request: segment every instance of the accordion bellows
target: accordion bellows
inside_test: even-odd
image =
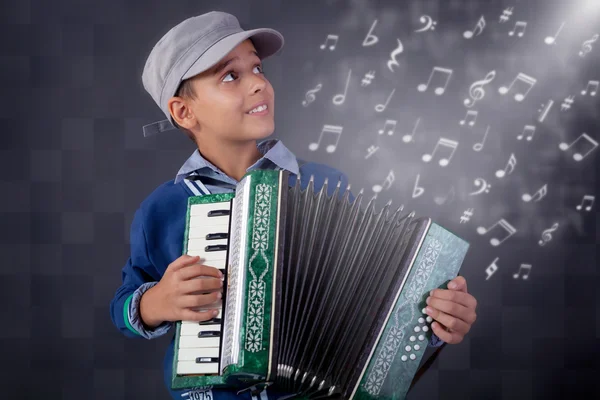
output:
[[[349,201],[349,186],[342,194],[339,181],[332,194],[326,179],[318,193],[314,191],[313,176],[303,191],[299,179],[290,186],[288,171],[255,170],[245,175],[233,193],[189,197],[183,254],[198,255],[209,260],[219,259],[206,244],[206,231],[199,235],[193,234],[195,225],[212,226],[206,209],[229,210],[226,222],[227,245],[221,248],[226,280],[217,340],[213,342],[211,351],[220,357],[206,357],[208,341],[183,336],[193,334],[204,326],[183,321],[177,323],[172,385],[173,389],[211,386],[241,390],[259,384],[270,385],[268,389],[296,398],[329,397],[363,399],[400,399],[405,397],[431,337],[430,318],[424,313],[425,301],[431,289],[443,286],[458,273],[469,246],[465,241],[426,218],[415,218],[415,213],[403,214],[402,207],[391,211],[391,201],[376,213],[374,196],[363,208],[363,190],[359,192],[353,202]],[[200,372],[202,363],[211,360],[214,369],[212,373]],[[198,326],[193,328],[181,329],[184,324]]]

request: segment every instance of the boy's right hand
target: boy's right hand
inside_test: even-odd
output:
[[[157,326],[164,321],[205,321],[217,316],[218,309],[207,309],[206,306],[215,303],[222,298],[223,275],[219,269],[198,263],[199,256],[182,255],[169,265],[159,283],[144,293],[140,302],[140,314],[145,324],[149,326]],[[205,311],[195,311],[200,308]]]

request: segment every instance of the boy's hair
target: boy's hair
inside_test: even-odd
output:
[[[180,97],[184,99],[191,100],[197,99],[197,95],[192,84],[191,79],[186,79],[182,81],[175,94],[176,97]],[[197,144],[194,136],[192,132],[180,126],[175,122],[176,126],[185,133],[188,138],[193,142]]]

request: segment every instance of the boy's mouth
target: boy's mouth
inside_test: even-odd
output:
[[[265,115],[269,113],[269,110],[267,105],[266,103],[261,105],[246,113],[246,114],[253,115],[262,116],[260,115]]]

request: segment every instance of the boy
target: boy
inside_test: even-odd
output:
[[[174,27],[155,45],[148,58],[142,76],[144,86],[168,119],[144,127],[144,136],[180,128],[198,147],[180,169],[174,179],[162,184],[144,200],[134,216],[131,228],[131,254],[122,271],[122,284],[117,290],[110,307],[112,321],[125,336],[152,339],[166,334],[176,320],[206,321],[216,314],[215,305],[219,304],[222,288],[221,274],[218,269],[201,264],[199,258],[181,255],[188,196],[232,192],[245,173],[254,169],[287,169],[290,173],[290,185],[300,174],[302,187],[306,188],[310,175],[314,176],[315,190],[320,190],[326,177],[329,182],[329,196],[333,193],[338,179],[342,182],[342,194],[348,184],[346,175],[321,163],[301,163],[279,140],[267,140],[257,145],[257,141],[271,135],[274,130],[274,94],[272,86],[263,74],[261,61],[280,50],[284,42],[282,34],[272,29],[243,30],[234,16],[221,12],[211,12],[185,20]],[[172,338],[164,358],[164,381],[173,399],[199,398],[197,393],[170,390],[174,340]],[[203,390],[205,400],[250,398],[250,394],[208,388]],[[431,345],[439,345],[443,342],[435,336]],[[200,276],[206,279],[192,279]]]

